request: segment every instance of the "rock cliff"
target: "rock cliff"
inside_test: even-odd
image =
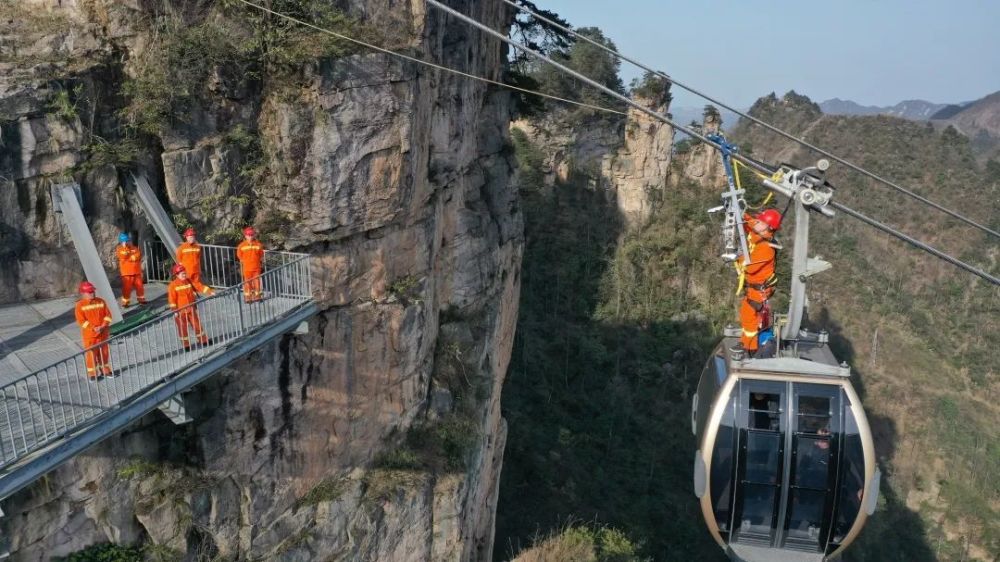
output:
[[[185,397],[193,422],[178,428],[155,413],[6,501],[1,525],[16,560],[45,560],[103,542],[138,545],[174,559],[319,560],[475,560],[490,557],[497,487],[506,431],[498,404],[517,317],[522,228],[515,190],[509,185],[508,96],[484,85],[386,57],[342,48],[300,64],[276,78],[273,59],[256,66],[211,65],[197,95],[173,90],[169,101],[182,111],[150,128],[157,109],[135,104],[147,70],[176,55],[174,37],[186,37],[185,47],[215,48],[240,32],[200,35],[236,22],[233,3],[84,0],[1,2],[0,75],[2,218],[0,303],[68,294],[81,277],[74,252],[51,209],[48,185],[69,177],[81,183],[88,220],[98,248],[110,248],[120,228],[152,236],[124,180],[131,168],[146,173],[179,223],[196,225],[208,240],[230,241],[233,229],[253,221],[271,247],[312,253],[315,290],[321,309],[304,336],[286,335],[214,377]],[[462,70],[497,79],[506,61],[503,47],[427,8],[422,1],[353,0],[338,4],[354,29],[386,40]],[[452,5],[499,29],[509,21],[503,3],[456,0]],[[163,35],[163,22],[172,22],[175,36]]]
[[[627,225],[634,227],[644,224],[651,216],[665,189],[670,170],[674,132],[673,128],[634,108],[629,108],[623,146],[613,157],[605,159],[603,163],[603,175],[615,189],[618,208]],[[668,92],[664,88],[661,93],[654,97],[633,96],[634,101],[660,114],[666,114],[668,107]]]

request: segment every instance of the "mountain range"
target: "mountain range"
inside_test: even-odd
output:
[[[931,119],[937,113],[947,107],[956,107],[960,109],[969,103],[950,105],[949,104],[935,103],[923,100],[908,100],[902,101],[892,106],[866,106],[850,100],[844,100],[837,98],[833,98],[820,103],[820,107],[823,113],[833,115],[889,115],[916,120],[924,120]]]

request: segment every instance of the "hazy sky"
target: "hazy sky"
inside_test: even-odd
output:
[[[792,88],[818,102],[837,96],[867,105],[890,105],[909,98],[943,103],[973,100],[1000,89],[1000,0],[779,0],[535,0],[537,4],[560,14],[577,27],[599,26],[624,53],[731,104],[747,107],[760,96],[775,90],[779,95]],[[702,105],[701,101],[675,90],[675,106]],[[639,72],[626,63],[621,67],[626,84]]]

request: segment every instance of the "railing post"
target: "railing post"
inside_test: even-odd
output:
[[[237,290],[233,292],[232,296],[239,312],[239,333],[241,337],[246,331],[245,325],[244,308],[241,301],[242,297],[241,293],[243,288],[237,285]]]

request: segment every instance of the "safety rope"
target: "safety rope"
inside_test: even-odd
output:
[[[737,160],[733,160],[734,177],[737,188],[742,190],[740,174],[740,169],[745,167],[742,163]],[[774,192],[768,191],[767,195],[761,202],[756,205],[751,205],[747,204],[747,208],[753,210],[757,210],[761,209],[773,199]],[[770,179],[773,181],[780,181],[780,173],[772,175],[770,177],[751,169],[750,171],[762,179]]]

